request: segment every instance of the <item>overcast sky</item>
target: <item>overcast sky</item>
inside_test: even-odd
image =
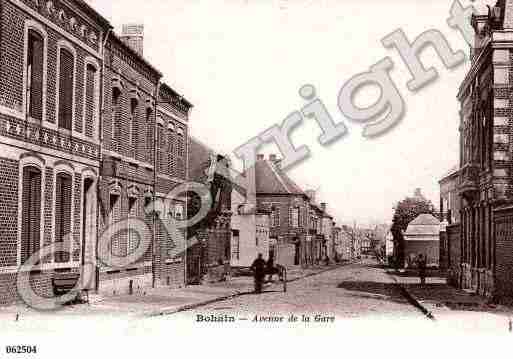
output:
[[[298,95],[299,88],[306,83],[313,84],[335,120],[346,122],[351,132],[327,148],[316,143],[320,131],[314,121],[306,121],[294,131],[292,138],[296,146],[304,144],[310,147],[311,157],[289,171],[290,176],[304,188],[318,189],[318,197],[326,202],[339,223],[390,222],[394,204],[420,187],[426,196],[438,206],[439,198],[438,180],[458,161],[458,113],[457,90],[469,63],[452,70],[446,70],[432,49],[424,50],[422,58],[427,66],[434,65],[440,73],[438,80],[414,94],[407,90],[408,72],[397,52],[382,47],[380,39],[401,27],[411,40],[426,30],[436,28],[446,35],[453,49],[468,52],[468,47],[461,36],[445,24],[452,1],[442,0],[419,1],[401,0],[164,0],[88,0],[94,8],[111,21],[119,34],[123,23],[140,22],[145,24],[145,57],[165,74],[165,81],[194,104],[190,122],[190,133],[218,151],[231,154],[234,149],[272,125],[281,122],[288,114],[301,108],[306,103]],[[407,105],[405,117],[396,128],[378,139],[368,140],[361,136],[362,125],[346,120],[337,108],[337,97],[340,89],[349,78],[367,69],[387,55],[395,62],[392,76]],[[371,88],[361,92],[357,99],[359,105],[372,104],[379,92]],[[278,152],[272,145],[262,152]]]

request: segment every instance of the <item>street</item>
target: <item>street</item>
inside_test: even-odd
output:
[[[367,260],[365,262],[343,266],[336,269],[289,283],[287,292],[284,294],[282,284],[278,283],[269,287],[260,295],[250,294],[202,307],[194,311],[193,315],[212,314],[219,316],[235,313],[249,318],[253,314],[273,316],[277,314],[300,313],[315,315],[332,316],[339,318],[349,318],[371,316],[375,319],[384,318],[416,318],[423,319],[423,314],[405,299],[391,277],[373,261]]]

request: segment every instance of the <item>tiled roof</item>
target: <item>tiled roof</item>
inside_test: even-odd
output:
[[[427,237],[432,236],[438,236],[440,231],[440,224],[439,220],[430,214],[421,214],[409,224],[405,233],[405,239],[408,240],[408,237],[416,237],[423,236]]]
[[[302,189],[284,173],[284,171],[269,160],[260,160],[255,163],[255,168],[256,190],[257,194],[279,194],[306,195]]]

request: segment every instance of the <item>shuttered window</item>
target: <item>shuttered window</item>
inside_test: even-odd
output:
[[[111,133],[111,150],[118,150],[119,146],[118,142],[120,135],[119,137],[120,107],[120,101],[121,93],[118,88],[112,88],[112,115],[111,122],[112,120]]]
[[[137,139],[138,123],[138,101],[134,99],[131,99],[130,106],[130,112],[129,135],[129,153],[133,153],[135,158],[136,152]]]
[[[66,247],[71,245],[71,210],[72,188],[72,177],[67,174],[61,173],[57,175],[56,184],[55,213],[55,242],[65,242]],[[70,259],[69,253],[59,252],[55,254],[55,261],[58,263],[68,262]]]
[[[165,167],[164,164],[164,145],[165,141],[164,136],[164,130],[162,125],[158,123],[157,128],[157,170],[163,172]]]
[[[21,263],[23,264],[34,253],[40,249],[41,207],[41,172],[38,168],[32,167],[26,167],[23,169],[22,196],[22,217],[21,240]]]
[[[96,99],[96,75],[97,71],[95,67],[91,65],[87,65],[86,72],[85,107],[85,134],[89,137],[93,137],[95,121],[95,113],[96,105],[95,107]]]
[[[70,130],[72,125],[73,101],[73,91],[74,85],[73,81],[74,67],[74,57],[70,52],[64,49],[60,49],[60,67],[59,90],[59,127]]]
[[[27,70],[27,94],[28,110],[29,116],[35,119],[42,120],[43,96],[43,72],[44,40],[39,34],[33,31],[29,31],[28,36]]]

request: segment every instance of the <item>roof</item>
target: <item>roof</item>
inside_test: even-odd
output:
[[[306,197],[306,195],[302,189],[289,177],[285,173],[281,168],[269,160],[258,160],[255,164],[255,168],[256,190],[257,194],[273,194],[296,195],[301,195]]]
[[[459,172],[459,166],[455,165],[457,166],[454,166],[442,176],[439,182],[442,182],[447,179],[453,176]]]
[[[189,138],[189,154],[188,158],[189,174],[189,178],[194,181],[201,183],[205,183],[207,176],[205,172],[208,168],[210,164],[210,157],[216,153],[213,150],[198,140],[191,136]]]
[[[439,236],[440,228],[440,222],[437,218],[430,214],[421,214],[412,221],[410,223],[407,228],[406,232],[404,234],[405,240],[437,240]]]

